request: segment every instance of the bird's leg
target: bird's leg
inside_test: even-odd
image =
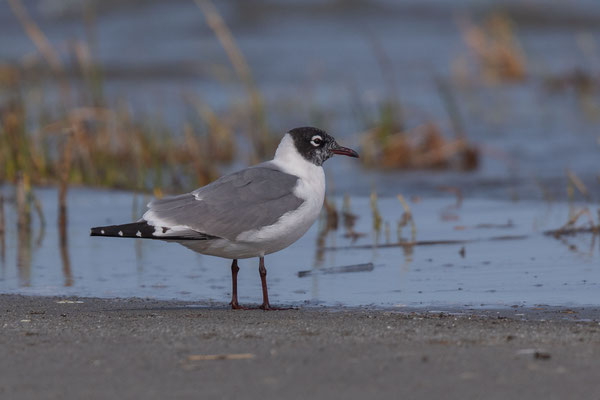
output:
[[[242,309],[244,308],[240,306],[238,302],[237,293],[237,277],[239,269],[237,261],[237,259],[234,259],[231,266],[232,278],[232,299],[230,304],[232,307],[232,309]]]
[[[271,308],[269,302],[268,296],[268,292],[266,278],[267,272],[264,263],[264,257],[260,257],[259,266],[259,273],[261,278],[263,297],[263,302],[260,308],[264,310],[270,310]]]

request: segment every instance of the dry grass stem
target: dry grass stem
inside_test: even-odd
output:
[[[13,12],[38,50],[43,56],[55,73],[62,73],[64,70],[64,66],[58,54],[42,31],[31,17],[23,5],[20,0],[7,0]]]
[[[563,229],[567,229],[571,228],[576,224],[580,217],[584,216],[584,215],[588,217],[588,221],[590,224],[590,226],[594,226],[594,221],[589,209],[585,208],[581,209],[574,213],[574,215],[570,217],[566,224],[562,227],[558,229],[560,230]]]
[[[383,220],[379,211],[378,204],[378,199],[377,192],[373,191],[370,196],[370,205],[372,213],[373,226],[373,230],[377,233],[379,233],[381,229],[381,227]]]
[[[402,228],[410,222],[411,230],[411,241],[416,241],[416,224],[414,220],[413,215],[408,203],[401,194],[398,194],[397,197],[401,204],[404,210],[403,214],[400,221],[398,223],[398,241],[400,241],[402,237]]]
[[[566,172],[569,180],[579,192],[583,195],[585,199],[590,200],[591,196],[589,191],[583,182],[575,173],[575,172],[570,169],[567,169]]]
[[[344,236],[351,239],[354,242],[359,238],[366,235],[364,233],[356,232],[354,228],[358,216],[352,212],[351,207],[350,196],[347,194],[344,195],[342,210],[342,215],[345,232]]]
[[[329,230],[338,230],[339,219],[338,212],[336,206],[334,202],[330,202],[326,197],[324,202],[324,206],[326,219],[326,228],[329,232]]]
[[[412,218],[412,212],[409,205],[406,201],[404,197],[400,194],[398,194],[397,197],[402,206],[404,210],[404,213],[409,217],[407,218]]]
[[[465,20],[460,23],[464,41],[476,59],[479,72],[485,81],[492,83],[522,81],[527,77],[527,60],[515,33],[514,24],[505,14],[494,13],[479,26]]]
[[[27,11],[20,0],[8,0],[10,6],[13,12],[23,27],[28,36],[49,65],[54,73],[59,78],[61,93],[64,101],[69,101],[70,97],[70,92],[69,85],[66,79],[64,66],[58,53]]]
[[[257,157],[263,159],[268,156],[276,145],[276,139],[272,137],[268,130],[263,100],[253,78],[250,67],[238,46],[232,33],[214,5],[210,0],[194,0],[204,15],[207,23],[221,44],[238,76],[245,86],[249,96],[252,110],[252,116],[253,128],[250,135]]]

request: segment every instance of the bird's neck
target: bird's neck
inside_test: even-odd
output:
[[[288,134],[286,134],[280,143],[276,151],[273,163],[277,165],[283,171],[303,178],[307,178],[311,176],[324,174],[322,166],[318,166],[304,158],[297,150],[292,137]]]

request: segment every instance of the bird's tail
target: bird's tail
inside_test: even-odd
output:
[[[150,239],[169,240],[205,240],[216,239],[218,237],[195,231],[193,229],[182,227],[173,228],[150,225],[145,219],[137,222],[125,224],[97,227],[91,228],[91,236],[117,237]]]
[[[119,237],[134,238],[157,238],[154,234],[156,229],[160,229],[162,228],[150,225],[145,221],[141,221],[139,222],[129,223],[127,224],[96,227],[91,228],[91,236]]]

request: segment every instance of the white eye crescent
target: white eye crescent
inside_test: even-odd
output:
[[[321,136],[317,135],[316,135],[311,138],[311,142],[310,143],[315,147],[319,147],[323,141]]]

